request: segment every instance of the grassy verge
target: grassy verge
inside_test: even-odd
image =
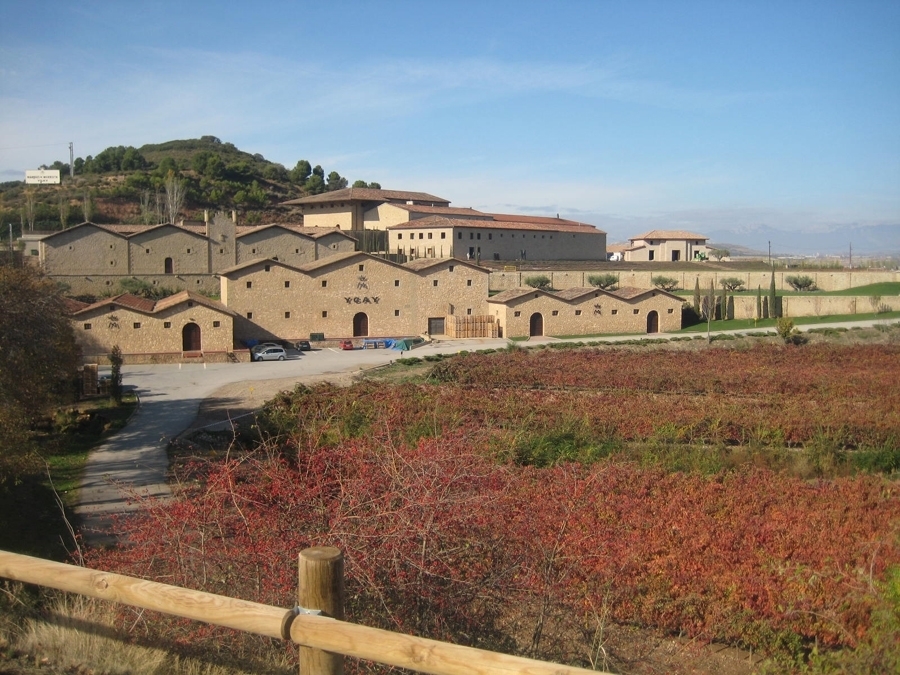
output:
[[[831,315],[808,317],[790,317],[795,326],[842,322],[847,322],[871,320],[882,320],[891,321],[900,319],[900,311],[876,314],[872,313],[862,313],[846,315]],[[733,330],[760,330],[769,328],[774,329],[778,319],[736,319],[723,321],[713,321],[710,327],[712,331]],[[693,333],[704,332],[708,329],[705,321],[692,326],[686,327],[678,332],[685,333]]]
[[[119,407],[106,400],[82,401],[57,412],[49,429],[35,433],[35,442],[39,446],[43,461],[43,469],[20,476],[17,481],[0,486],[0,549],[56,560],[65,560],[73,544],[66,522],[74,523],[71,508],[76,504],[78,487],[88,452],[124,426],[138,404],[136,398],[130,394]]]

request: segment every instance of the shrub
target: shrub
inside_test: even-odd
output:
[[[807,275],[793,275],[785,277],[785,281],[796,291],[814,291],[818,290],[813,278]]]
[[[589,285],[605,290],[614,290],[618,284],[619,280],[617,275],[609,273],[604,274],[593,274],[586,277]]]
[[[808,338],[800,333],[798,329],[794,327],[793,321],[789,318],[785,317],[781,317],[777,321],[776,329],[777,333],[783,340],[787,344],[793,344],[798,345],[808,343]]]
[[[552,290],[552,283],[550,277],[543,275],[536,275],[534,276],[526,277],[524,281],[527,286],[547,291]]]
[[[677,289],[679,284],[678,280],[674,278],[663,276],[653,276],[650,282],[656,287],[666,291],[673,291]]]
[[[728,277],[720,280],[720,283],[725,290],[732,292],[742,290],[745,283],[742,279],[735,277]]]

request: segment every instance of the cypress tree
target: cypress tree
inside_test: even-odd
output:
[[[769,294],[769,314],[771,318],[778,318],[776,295],[776,288],[774,275],[774,271],[773,269],[771,276]]]
[[[727,293],[724,284],[721,289],[719,304],[720,310],[720,320],[727,320]]]
[[[762,313],[762,305],[761,288],[758,284],[758,291],[756,301],[756,315],[757,319],[763,318]]]
[[[769,308],[768,297],[763,298],[762,318],[767,319],[769,318]]]
[[[699,283],[699,276],[695,280],[695,287],[693,297],[693,308],[698,317],[701,315],[700,308],[701,299]]]

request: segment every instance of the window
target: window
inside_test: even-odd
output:
[[[472,310],[471,308],[467,308],[467,315],[471,315],[472,314]]]
[[[295,249],[295,254],[299,254],[300,253],[300,249],[298,248]]]
[[[433,280],[433,287],[437,287],[438,285],[438,280],[434,279],[436,280]]]
[[[420,232],[418,236],[418,237],[420,240],[424,238],[424,234]]]
[[[673,308],[668,308],[667,313],[672,314],[673,312]]]
[[[246,315],[247,319],[252,319],[253,317],[253,313],[248,311]]]
[[[219,254],[224,254],[224,248],[220,248],[219,250]]]
[[[458,235],[458,239],[462,239],[463,237],[463,236],[462,232],[459,232]],[[71,250],[71,247],[70,248]]]
[[[327,287],[327,280],[322,280],[321,285],[322,289],[323,288]]]
[[[655,252],[652,250],[650,250],[648,254],[648,259],[649,261],[653,261],[654,260]]]
[[[289,311],[285,311],[284,314],[284,318],[286,319],[290,319],[291,315],[291,312]]]
[[[193,301],[189,301],[188,303],[188,307],[193,307],[194,305]]]
[[[638,315],[640,311],[640,310],[636,308],[634,309],[633,310],[633,314]]]
[[[552,316],[558,316],[558,310],[552,310]]]
[[[150,253],[150,249],[148,247],[146,250],[145,248],[145,253],[148,254]]]
[[[323,310],[321,314],[322,318],[327,318],[328,315],[327,310]]]
[[[167,329],[171,328],[171,322],[166,321],[166,322],[163,323],[165,329]]]
[[[448,269],[450,273],[454,271],[454,265],[449,265]]]
[[[399,287],[400,283],[400,281],[401,280],[398,279],[394,280],[394,285],[395,287]]]
[[[359,264],[358,269],[358,271],[364,271],[364,264]]]
[[[398,233],[398,240],[402,240],[403,236],[403,234],[402,233]]]
[[[427,239],[432,239],[432,234],[430,231],[427,236]]]
[[[492,240],[492,233],[488,233],[488,239],[491,240]]]
[[[472,281],[471,279],[467,279],[467,286],[471,287],[472,285]]]
[[[289,280],[285,280],[284,283],[284,287],[286,288],[290,288],[290,282]]]
[[[258,251],[257,250],[256,248],[252,248],[251,252],[254,254]]]
[[[394,311],[394,315],[395,317],[399,317],[400,315],[400,311],[399,309],[395,309]]]
[[[92,323],[85,323],[83,326],[84,330],[91,330],[92,325],[90,324]]]
[[[134,322],[133,324],[133,328],[136,329],[140,329],[141,327],[141,323],[139,322]]]
[[[446,238],[446,234],[445,232],[441,232],[441,236],[440,237],[441,239],[445,239]]]
[[[190,254],[191,253],[191,249],[189,248],[187,248],[186,251],[187,254]]]
[[[616,309],[612,309],[611,312],[612,315],[616,315],[618,312],[618,310]]]
[[[481,233],[479,233],[481,232],[477,233],[477,239],[480,240],[481,238]]]
[[[30,255],[33,256],[37,256],[39,255],[39,251],[36,249],[31,249],[30,251]]]
[[[269,266],[268,264],[264,266],[264,270],[265,272],[269,272],[270,270],[270,264]]]
[[[470,232],[469,235],[470,233],[470,240],[473,239],[474,239],[474,233]]]
[[[247,281],[246,284],[246,288],[250,289],[251,287],[252,289],[252,281]]]
[[[114,244],[110,244],[109,247],[111,250],[114,249]]]
[[[580,310],[575,310],[575,314],[576,316],[580,316],[582,314],[582,310],[578,309]]]
[[[519,311],[515,311],[514,314],[515,317],[519,317],[521,314],[521,312]]]

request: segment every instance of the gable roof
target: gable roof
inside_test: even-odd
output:
[[[451,202],[427,193],[367,188],[345,188],[345,189],[317,194],[283,202],[282,205],[299,205],[323,203],[338,201],[369,201],[392,202],[396,201],[403,202],[421,202],[426,204],[447,206]]]
[[[550,292],[528,287],[518,287],[501,292],[486,299],[490,303],[508,304],[531,294],[538,293],[567,303],[576,301],[588,295],[601,295],[614,297],[627,301],[649,294],[659,294],[667,296],[682,303],[684,299],[674,294],[658,288],[642,289],[627,287],[613,291],[604,290],[594,287],[574,287],[555,292]]]
[[[126,238],[126,235],[120,232],[113,230],[110,226],[100,225],[87,221],[82,223],[53,233],[46,236],[41,239],[41,243],[48,242],[55,238],[63,236],[82,229],[93,229],[102,231],[122,238]]]
[[[210,299],[198,294],[186,290],[158,300],[153,300],[126,293],[111,298],[107,298],[89,305],[81,303],[82,307],[72,312],[72,316],[88,313],[98,308],[121,306],[145,314],[153,314],[185,302],[191,301],[230,315],[236,316],[235,312],[220,302]]]
[[[411,213],[422,214],[439,215],[491,219],[491,215],[476,210],[469,207],[458,207],[440,206],[409,204],[391,203],[390,206],[407,211]]]
[[[456,266],[459,265],[485,273],[490,274],[490,270],[482,267],[471,262],[465,261],[455,258],[417,258],[406,262],[401,265],[414,271],[421,271],[429,268],[443,265],[447,266],[452,265]]]
[[[518,288],[509,289],[489,297],[486,301],[496,303],[505,304],[528,295],[538,293],[547,296],[555,297],[555,294],[531,287],[516,287]]]
[[[700,234],[682,230],[652,230],[643,234],[630,238],[631,243],[638,240],[658,239],[665,240],[697,239],[705,241],[709,238]]]
[[[535,216],[530,216],[515,214],[499,214],[491,213],[490,215],[495,221],[500,222],[530,223],[536,225],[545,225],[552,229],[556,229],[559,225],[576,226],[587,229],[595,230],[605,233],[594,226],[589,224],[557,217]]]

